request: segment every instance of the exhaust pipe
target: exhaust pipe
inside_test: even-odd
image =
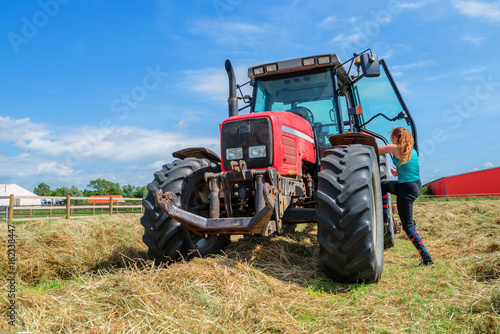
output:
[[[228,101],[229,117],[238,115],[238,100],[236,92],[236,80],[233,68],[231,63],[229,59],[228,58],[225,62],[225,68],[228,76],[229,82],[229,94]]]

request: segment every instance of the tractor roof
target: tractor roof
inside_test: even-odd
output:
[[[337,68],[338,74],[338,82],[340,90],[342,90],[344,83],[350,83],[351,79],[348,75],[346,70],[338,56],[335,54],[326,54],[322,55],[319,55],[302,58],[298,58],[259,65],[248,68],[248,76],[253,81],[257,78],[272,76],[279,74],[284,74],[293,72],[306,71],[319,68],[333,66]]]

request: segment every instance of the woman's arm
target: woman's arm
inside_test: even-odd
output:
[[[395,158],[399,159],[401,155],[401,154],[397,145],[395,144],[388,144],[390,145],[382,146],[378,147],[379,150],[379,154],[393,154]]]

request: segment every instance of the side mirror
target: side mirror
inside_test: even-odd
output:
[[[360,56],[360,59],[362,71],[365,77],[376,77],[380,76],[380,67],[379,63],[378,58],[375,54],[371,54],[365,53]]]

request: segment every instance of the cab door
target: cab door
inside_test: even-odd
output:
[[[362,106],[363,113],[357,119],[359,131],[362,131],[376,135],[387,143],[391,143],[390,137],[390,133],[394,127],[403,127],[409,130],[413,135],[415,142],[414,146],[418,153],[418,145],[416,127],[409,111],[394,81],[384,59],[380,60],[381,67],[380,76],[373,78],[369,78],[363,77],[354,83],[351,88],[355,104]]]

